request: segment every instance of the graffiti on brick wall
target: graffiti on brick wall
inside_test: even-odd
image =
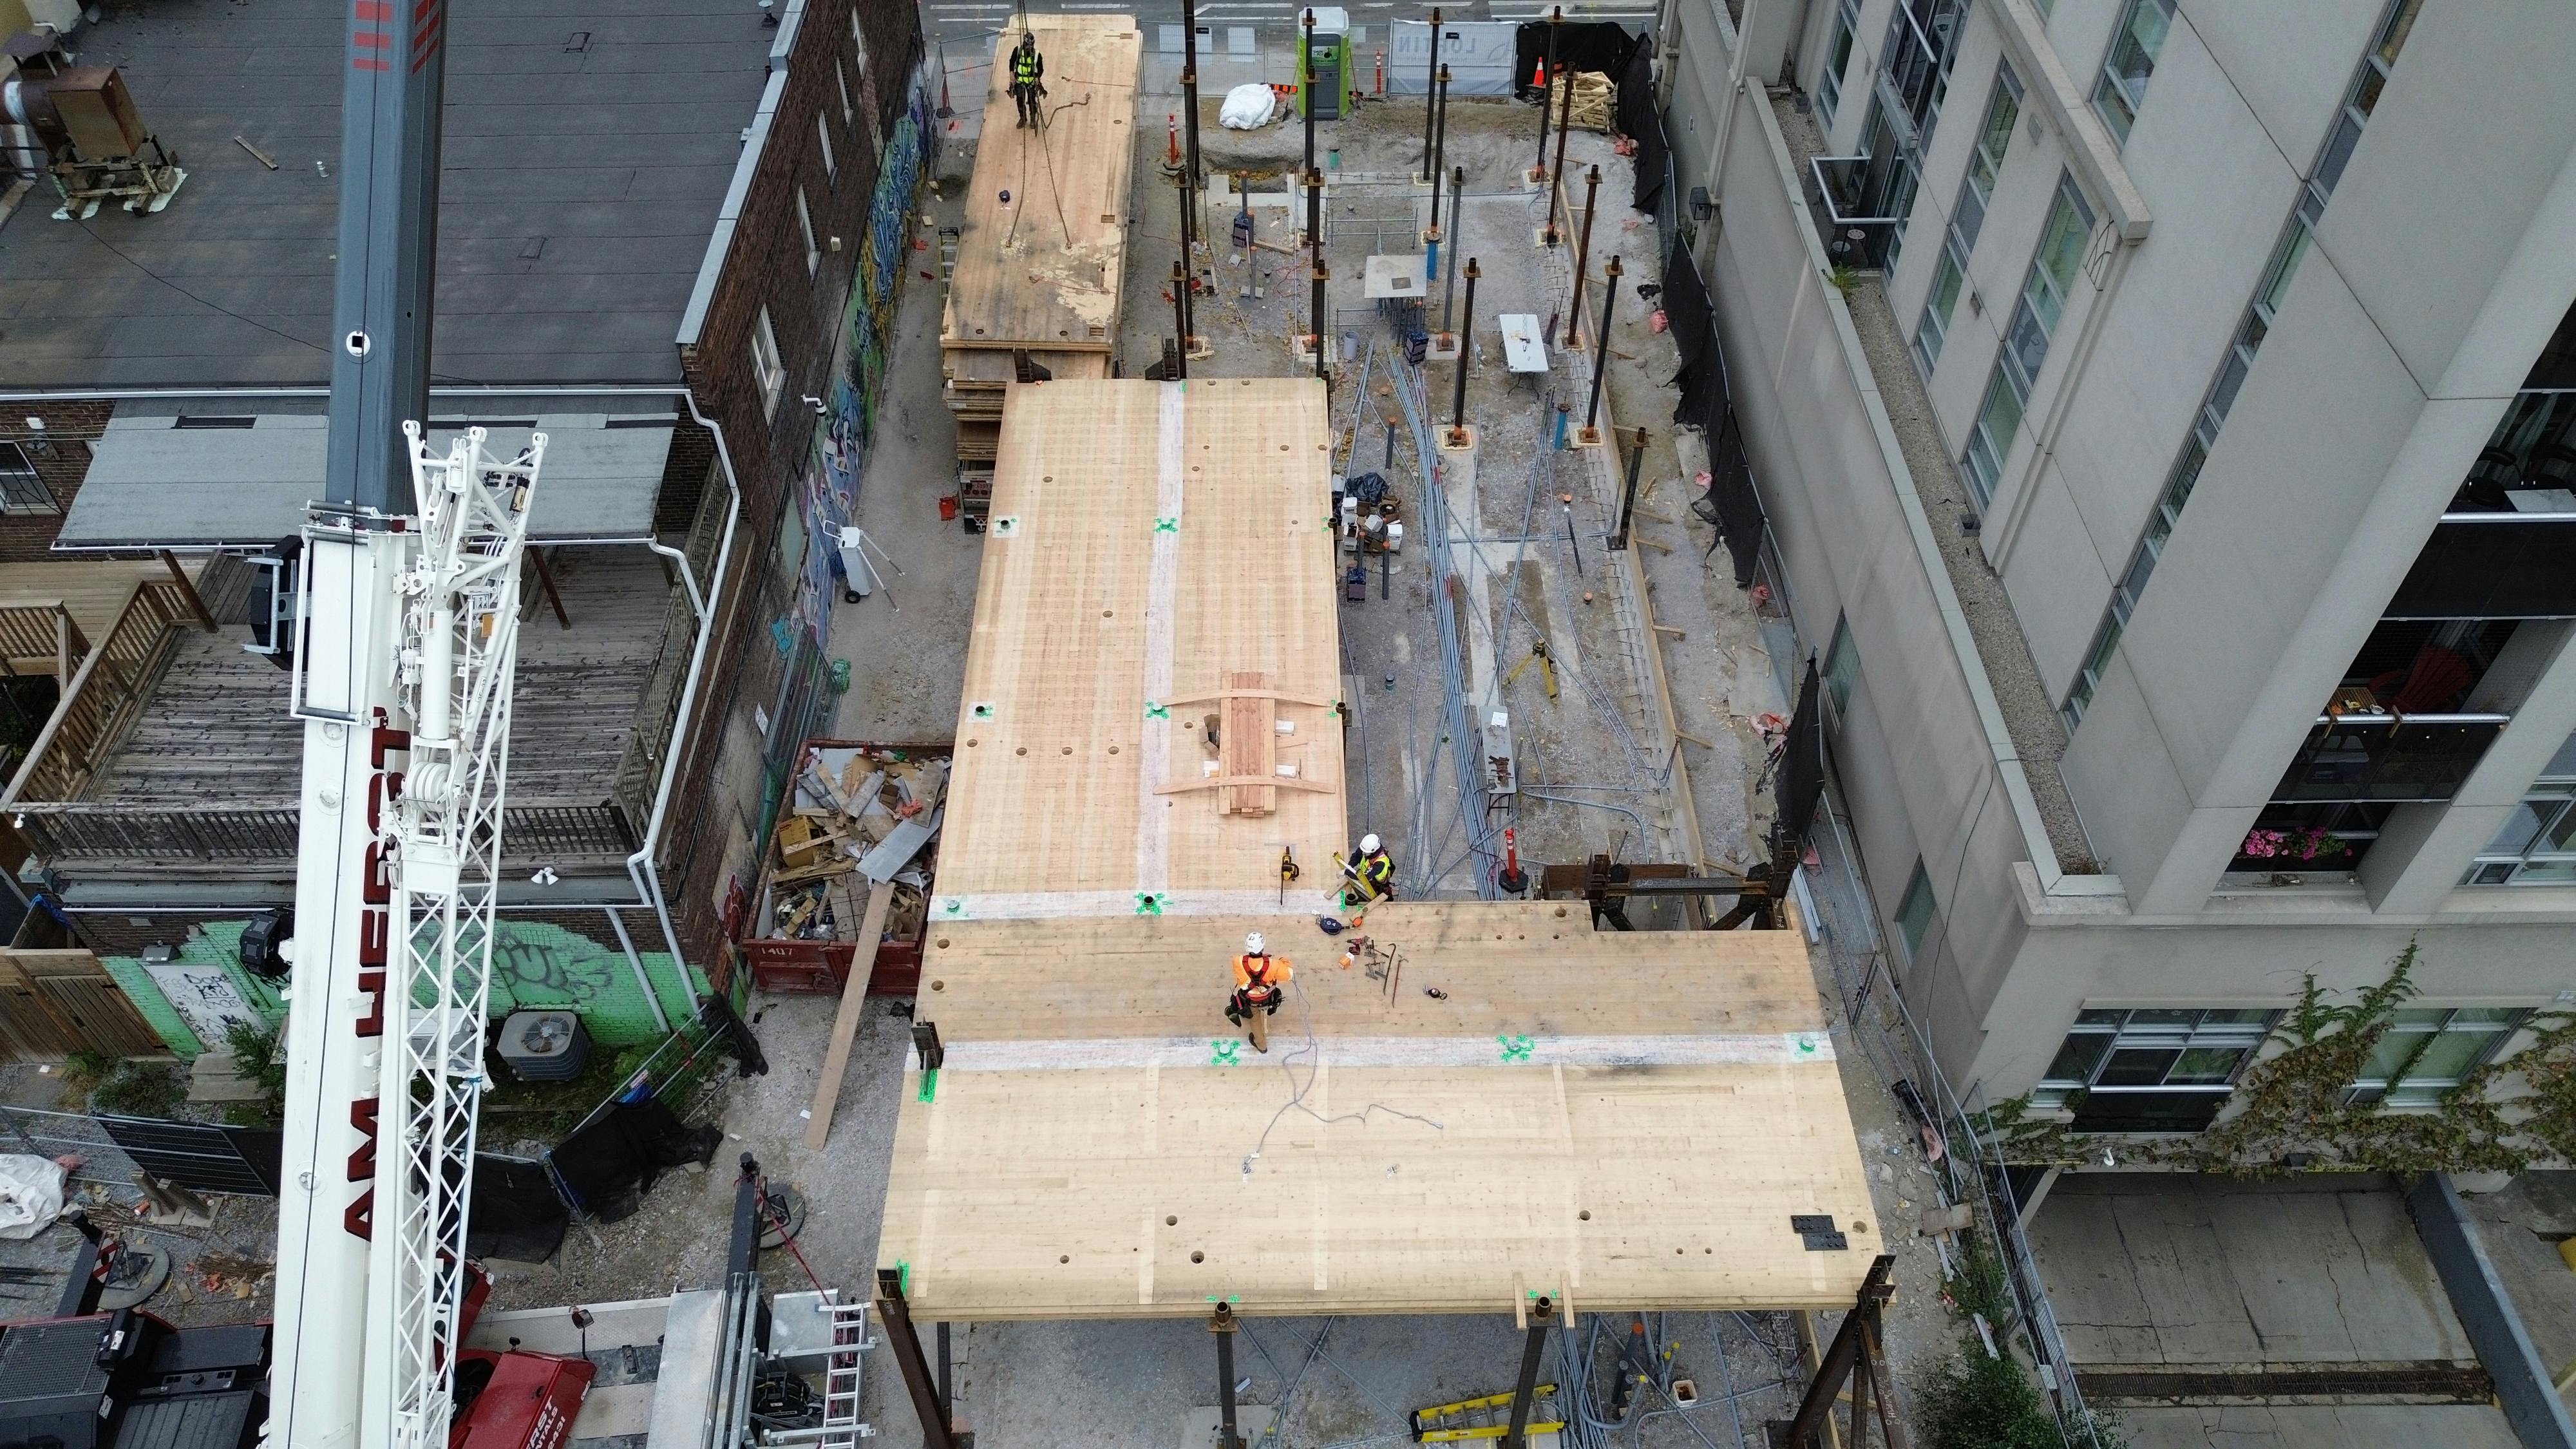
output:
[[[663,952],[626,952],[550,922],[504,918],[496,934],[490,1009],[495,1018],[520,1009],[569,1009],[582,1018],[595,1041],[608,1046],[647,1044],[662,1038],[652,1005],[657,999],[667,1020],[687,1017],[694,1009],[673,957]],[[175,1004],[160,979],[218,977],[231,988],[230,997],[271,1025],[283,1020],[286,1006],[273,989],[241,968],[237,949],[243,921],[217,921],[192,928],[171,965],[148,968],[135,958],[102,957],[102,963],[174,1052],[193,1058],[205,1045],[189,1021],[210,999],[193,985],[181,989],[202,999]],[[651,986],[651,998],[637,975],[638,960]],[[704,992],[704,976],[691,967],[690,979]]]

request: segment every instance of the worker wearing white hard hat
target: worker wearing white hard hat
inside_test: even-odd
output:
[[[1293,971],[1290,961],[1268,954],[1263,934],[1254,931],[1246,936],[1243,954],[1234,959],[1234,988],[1225,1012],[1230,1023],[1245,1030],[1256,1051],[1267,1052],[1266,1018],[1277,1010]]]
[[[1372,900],[1392,899],[1394,895],[1392,860],[1378,835],[1370,832],[1360,840],[1353,871],[1355,879]]]

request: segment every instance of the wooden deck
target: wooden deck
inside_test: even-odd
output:
[[[564,631],[544,603],[522,626],[508,794],[513,801],[606,801],[660,649],[671,592],[658,561],[638,548],[566,550],[554,567],[573,629]],[[166,807],[193,802],[252,808],[293,808],[302,764],[300,726],[288,715],[288,674],[241,647],[248,631],[234,626],[214,635],[183,630],[151,691],[143,712],[84,794],[84,800]]]
[[[72,559],[0,565],[0,612],[46,609],[59,602],[69,611],[73,623],[93,643],[106,638],[137,583],[169,580],[169,569],[157,560]],[[49,651],[13,652],[6,662],[11,672],[23,675],[56,673],[56,657]],[[193,583],[204,571],[204,561],[182,561]]]

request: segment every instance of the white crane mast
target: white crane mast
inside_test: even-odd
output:
[[[396,517],[344,506],[319,506],[305,530],[293,712],[306,722],[278,1277],[268,1445],[295,1449],[444,1449],[450,1419],[493,932],[526,511],[546,444],[540,432],[515,459],[494,461],[477,427],[434,456],[406,422],[418,514]]]
[[[396,1170],[379,1170],[370,1270],[367,1377],[360,1442],[364,1449],[446,1449],[464,1287],[467,1215],[484,1057],[527,509],[547,439],[542,432],[511,462],[487,457],[485,430],[472,427],[439,459],[422,443],[418,423],[406,423],[420,522],[417,553],[395,581],[404,613],[394,692],[412,722],[408,774],[385,819],[398,939],[392,943],[379,1132]]]

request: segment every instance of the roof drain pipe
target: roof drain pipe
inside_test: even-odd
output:
[[[685,404],[693,420],[711,432],[729,493],[727,518],[711,572],[710,590],[701,592],[685,554],[654,541],[653,551],[674,557],[700,621],[691,659],[674,715],[673,738],[666,754],[643,841],[625,863],[639,899],[651,904],[676,972],[694,1010],[702,1003],[677,935],[653,856],[661,836],[692,713],[702,681],[715,622],[715,589],[725,579],[741,511],[741,492],[723,427],[700,410],[696,398],[684,389],[673,393]]]

